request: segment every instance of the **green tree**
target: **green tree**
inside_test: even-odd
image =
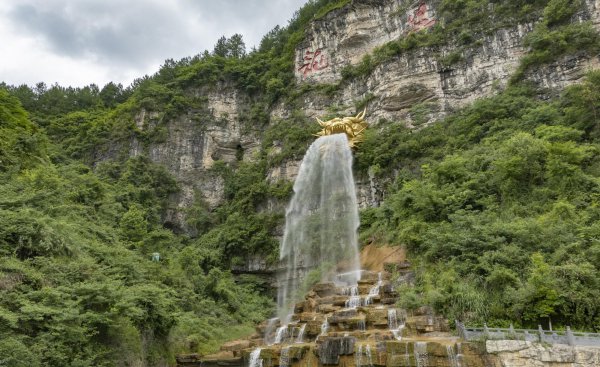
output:
[[[143,210],[137,205],[133,205],[125,212],[121,218],[119,226],[121,235],[125,240],[133,242],[140,242],[147,235],[148,231],[148,223],[145,217]]]
[[[557,283],[555,274],[551,266],[544,261],[543,255],[539,253],[535,253],[531,257],[532,266],[528,277],[523,286],[516,291],[513,309],[515,313],[531,324],[535,324],[542,319],[547,319],[551,327],[551,317],[557,314],[563,303]]]

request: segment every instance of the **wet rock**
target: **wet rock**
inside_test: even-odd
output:
[[[343,317],[341,318],[350,317],[354,317],[358,315],[358,310],[356,309],[342,309],[344,310],[340,310],[333,313],[333,317]]]
[[[332,296],[337,294],[337,288],[334,282],[327,282],[325,283],[319,283],[314,286],[313,287],[313,291],[320,297],[325,297]]]
[[[387,308],[383,309],[379,309],[375,308],[376,309],[368,309],[366,313],[366,323],[370,326],[376,327],[383,326],[387,327],[388,323],[388,312]]]
[[[316,299],[316,301],[319,305],[328,304],[334,305],[337,306],[345,306],[345,302],[350,297],[343,295],[336,295],[332,296],[329,296]]]
[[[321,364],[328,365],[334,365],[339,363],[340,357],[342,355],[350,355],[354,353],[355,337],[326,337],[318,346],[317,353]]]
[[[293,319],[300,322],[304,323],[317,319],[320,321],[323,318],[321,314],[315,313],[301,313],[293,315]]]
[[[251,346],[251,342],[249,340],[245,340],[241,339],[243,340],[237,340],[225,343],[226,344],[221,345],[220,350],[223,351],[238,351],[249,348]]]
[[[311,320],[307,322],[307,327],[306,325],[305,333],[308,337],[313,338],[321,334],[321,326],[323,322],[322,320]]]
[[[335,306],[332,304],[323,304],[318,306],[318,311],[322,313],[331,313],[340,310],[341,307],[339,306]]]
[[[381,304],[384,305],[392,305],[396,303],[397,299],[398,298],[389,297],[391,298],[382,298],[380,301]]]
[[[422,306],[414,310],[413,314],[416,316],[433,315],[434,313],[433,309],[429,306]]]
[[[440,317],[428,316],[411,316],[406,319],[406,326],[410,331],[418,333],[443,332],[449,331],[449,326],[447,320]]]

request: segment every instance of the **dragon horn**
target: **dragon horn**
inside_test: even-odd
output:
[[[325,123],[321,120],[318,118],[316,118],[316,119],[321,126],[324,127],[325,125]]]
[[[366,108],[361,112],[359,112],[355,118],[359,120],[362,120],[364,117],[366,113]]]

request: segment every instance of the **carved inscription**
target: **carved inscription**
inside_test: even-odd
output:
[[[302,61],[302,65],[297,69],[304,75],[327,68],[329,66],[328,59],[320,48],[319,48],[314,51],[307,50],[304,55]]]
[[[417,31],[423,29],[431,27],[437,23],[435,19],[429,17],[429,10],[428,5],[424,3],[420,3],[420,4],[413,12],[413,14],[408,15],[408,24],[411,30]]]

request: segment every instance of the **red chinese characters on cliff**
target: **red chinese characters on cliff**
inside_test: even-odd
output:
[[[307,50],[304,55],[302,61],[302,65],[298,69],[298,71],[302,72],[305,76],[313,72],[325,69],[329,66],[327,58],[323,53],[321,49],[319,48],[314,51]]]
[[[408,16],[408,25],[411,30],[417,31],[423,29],[428,28],[432,26],[436,23],[435,19],[429,17],[428,11],[429,9],[426,3],[420,3],[416,10],[412,14]]]

